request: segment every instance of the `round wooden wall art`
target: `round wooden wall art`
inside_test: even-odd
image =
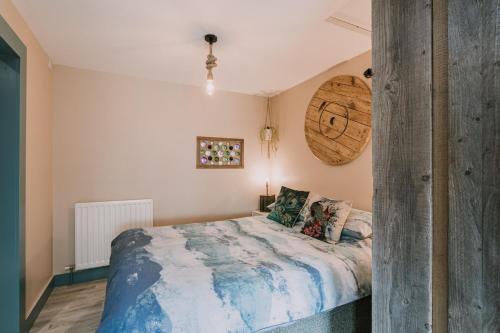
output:
[[[311,99],[306,113],[305,126],[305,136],[309,147],[315,156],[329,165],[340,165],[345,164],[357,158],[365,148],[371,137],[371,91],[367,84],[360,78],[348,75],[341,75],[324,82]]]

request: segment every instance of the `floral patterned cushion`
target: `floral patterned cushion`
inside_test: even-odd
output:
[[[272,211],[268,216],[268,218],[284,225],[288,227],[293,227],[300,212],[304,205],[309,194],[309,192],[303,191],[297,191],[283,186],[280,191],[275,204]]]
[[[310,213],[311,205],[315,202],[319,201],[323,199],[329,199],[325,197],[316,193],[310,193],[305,203],[298,216],[295,224],[293,228],[293,230],[300,233],[301,232],[306,220],[310,217]]]
[[[331,243],[338,242],[340,238],[343,227],[351,210],[352,203],[349,201],[340,201],[324,198],[311,204],[310,215],[305,222],[301,232],[309,236]]]

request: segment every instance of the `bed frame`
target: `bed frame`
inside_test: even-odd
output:
[[[259,332],[274,333],[362,333],[371,332],[371,296],[343,305],[332,310],[315,315],[304,319],[298,320],[288,325],[261,331]]]

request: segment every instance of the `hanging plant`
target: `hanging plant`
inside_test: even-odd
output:
[[[271,159],[271,152],[277,153],[279,137],[277,128],[273,127],[271,121],[271,97],[269,96],[267,100],[267,107],[266,112],[265,123],[263,127],[260,131],[261,153],[263,145],[267,145],[267,157]]]

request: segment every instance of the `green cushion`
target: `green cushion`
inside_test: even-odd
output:
[[[276,204],[271,212],[268,216],[268,218],[284,225],[288,227],[293,227],[301,210],[305,203],[310,192],[304,191],[297,191],[283,186],[276,200]]]

